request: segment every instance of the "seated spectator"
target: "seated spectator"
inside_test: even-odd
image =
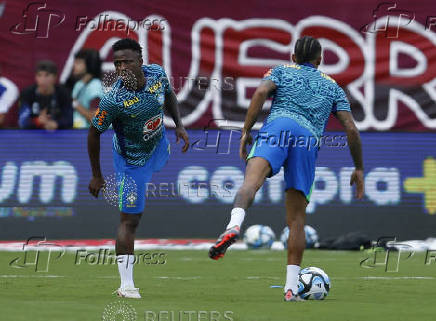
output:
[[[44,129],[51,130],[71,128],[73,120],[72,115],[73,114],[71,97],[67,89],[60,85],[56,85],[57,79],[57,68],[54,62],[46,60],[37,63],[35,78],[36,84],[24,89],[21,93],[19,104],[19,124],[20,128],[29,129]]]
[[[98,51],[93,49],[81,49],[75,56],[73,71],[73,76],[78,80],[75,84],[72,92],[74,113],[73,120],[73,128],[88,128],[97,108],[103,93],[102,85],[100,80],[101,72],[101,62]]]
[[[0,128],[3,127],[4,121],[6,114],[11,106],[13,105],[18,97],[18,89],[16,85],[11,81],[8,79],[4,77],[0,76]]]

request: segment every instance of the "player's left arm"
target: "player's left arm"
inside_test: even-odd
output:
[[[181,138],[184,142],[184,146],[182,148],[182,152],[184,153],[188,150],[189,146],[189,138],[187,133],[182,123],[178,107],[178,103],[177,98],[172,88],[170,86],[165,93],[165,98],[164,107],[170,114],[176,126],[175,132],[176,136],[176,142],[177,144]]]
[[[356,184],[356,196],[359,200],[363,197],[364,191],[364,173],[361,138],[352,116],[348,100],[343,90],[338,85],[337,96],[333,110],[333,113],[340,122],[344,129],[347,135],[347,140],[350,151],[355,167],[350,179],[350,185]]]

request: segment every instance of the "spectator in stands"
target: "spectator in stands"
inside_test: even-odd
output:
[[[75,84],[72,92],[74,113],[73,120],[73,128],[88,128],[97,108],[103,93],[102,85],[100,80],[101,72],[101,62],[98,51],[93,49],[81,49],[75,56],[73,71],[73,76],[78,80]]]
[[[8,79],[4,77],[0,76],[0,128],[3,127],[4,122],[6,114],[11,106],[13,105],[18,97],[19,92],[17,87],[13,82]]]
[[[29,129],[45,129],[50,130],[63,129],[67,129],[72,127],[73,114],[72,105],[70,94],[66,88],[61,85],[56,85],[57,79],[57,67],[54,62],[48,60],[44,60],[37,63],[35,78],[36,84],[33,85],[23,90],[20,97],[19,122],[20,128]]]

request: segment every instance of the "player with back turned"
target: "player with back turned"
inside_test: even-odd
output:
[[[186,152],[189,146],[189,139],[181,121],[177,105],[177,98],[162,67],[155,64],[143,65],[141,46],[134,40],[125,38],[113,43],[113,60],[117,74],[120,78],[115,83],[110,91],[103,96],[96,114],[91,123],[88,136],[88,149],[92,170],[92,178],[89,185],[89,192],[96,197],[105,183],[101,172],[99,156],[100,146],[100,134],[106,130],[112,124],[114,130],[113,143],[114,165],[117,179],[120,219],[115,247],[121,284],[117,292],[118,296],[130,298],[140,298],[139,289],[135,287],[133,280],[134,248],[135,233],[144,209],[146,183],[150,181],[153,173],[160,170],[166,163],[169,157],[169,144],[163,123],[164,108],[171,114],[176,126],[175,133],[178,141],[183,138],[184,144],[182,151]],[[129,192],[127,185],[133,181],[136,188],[136,193]]]
[[[294,64],[278,66],[268,72],[254,94],[247,112],[240,144],[240,157],[248,161],[243,184],[236,194],[230,220],[224,233],[220,235],[215,245],[210,248],[209,257],[216,260],[223,257],[228,247],[239,238],[241,225],[244,219],[247,208],[251,206],[256,193],[263,184],[266,178],[277,174],[284,166],[285,194],[285,201],[288,225],[290,230],[287,251],[287,269],[284,296],[285,301],[297,301],[302,299],[298,296],[298,276],[305,246],[305,235],[304,231],[306,208],[310,199],[315,173],[315,165],[318,149],[308,145],[313,141],[320,141],[331,112],[339,120],[346,132],[348,143],[355,167],[350,180],[350,184],[356,184],[356,197],[362,199],[364,191],[362,154],[360,136],[352,117],[349,103],[343,89],[330,77],[317,69],[321,62],[322,49],[319,40],[306,36],[297,40],[292,58]],[[272,95],[273,99],[271,110],[248,156],[246,150],[246,145],[252,143],[250,132],[266,99]],[[296,136],[303,144],[284,143],[283,134],[289,139]]]

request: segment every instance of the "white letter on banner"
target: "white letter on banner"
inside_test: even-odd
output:
[[[20,171],[20,177],[18,191],[18,199],[20,203],[26,203],[30,201],[33,191],[33,180],[35,176],[40,176],[40,189],[39,198],[42,203],[48,203],[52,201],[54,196],[56,176],[62,177],[61,200],[66,203],[71,203],[74,199],[76,194],[77,178],[76,172],[73,166],[67,162],[63,161],[54,162],[53,165],[49,165],[44,161],[31,161],[22,163]]]
[[[274,176],[267,179],[268,184],[269,188],[268,192],[270,200],[273,203],[277,203],[282,201],[284,193],[284,172],[282,167],[280,171],[280,172]]]
[[[207,181],[209,174],[207,169],[201,166],[189,166],[180,171],[178,178],[178,184],[180,191],[180,195],[186,200],[191,203],[201,203],[205,201],[209,196],[209,192],[207,188],[200,192],[202,185],[198,183],[198,187],[190,187],[194,181]],[[197,192],[194,192],[190,189],[193,189]]]
[[[233,202],[236,194],[239,189],[242,185],[244,180],[244,175],[242,171],[237,167],[229,166],[222,166],[216,170],[211,178],[210,183],[212,188],[216,191],[214,194],[218,200],[224,203],[229,204]],[[255,197],[254,202],[259,202],[262,198],[262,188],[260,188],[257,193]]]
[[[399,172],[397,168],[392,168],[378,167],[369,172],[366,176],[365,181],[365,190],[366,194],[370,200],[374,201],[378,205],[386,205],[397,204],[400,200],[400,176]],[[377,186],[377,182],[382,182],[386,183],[386,190],[379,190]]]
[[[7,162],[3,169],[1,178],[0,191],[0,203],[8,199],[13,193],[14,188],[15,188],[17,172],[17,166],[13,163],[15,162]]]
[[[317,204],[324,204],[333,199],[337,193],[338,189],[338,185],[337,178],[334,172],[329,169],[330,168],[324,167],[316,167],[315,173],[315,177],[311,196],[309,205],[307,207],[307,213],[313,213],[315,209]],[[323,189],[316,189],[316,182],[320,182],[318,181],[323,181],[325,185]]]
[[[343,167],[345,168],[341,168],[339,176],[340,185],[339,188],[339,195],[342,202],[346,203],[350,203],[352,199],[352,188],[350,185],[350,181],[351,175],[354,169],[354,167]]]

